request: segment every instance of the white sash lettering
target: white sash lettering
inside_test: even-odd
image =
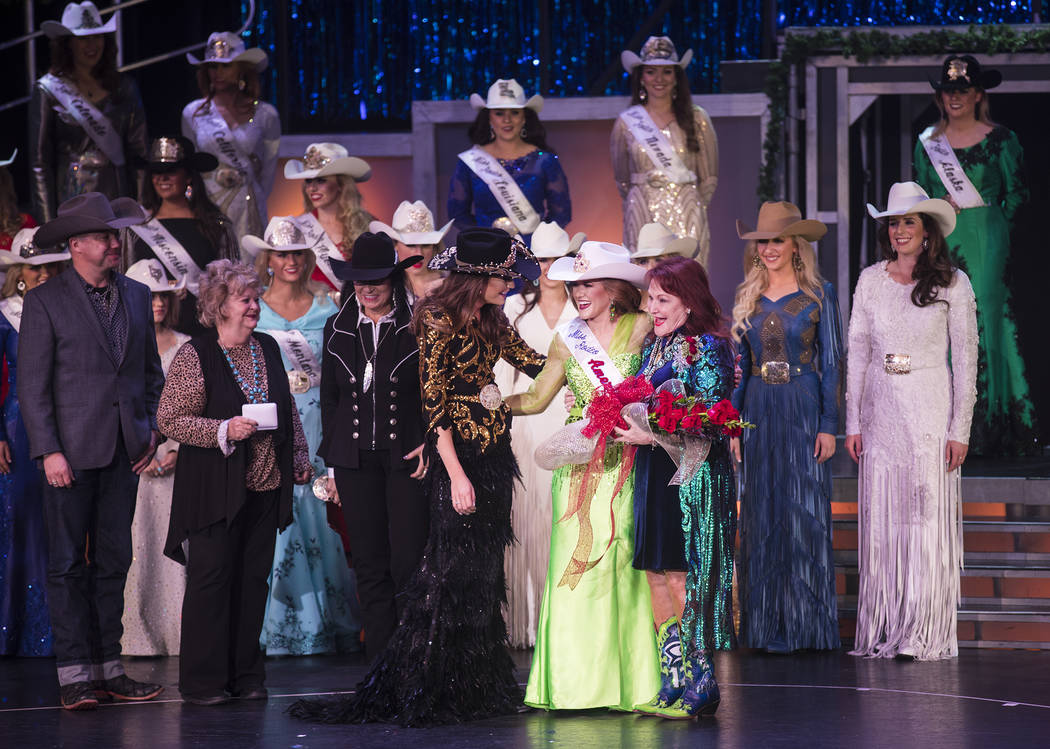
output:
[[[198,296],[200,278],[202,271],[186,250],[163,225],[159,219],[155,218],[143,224],[130,227],[152,250],[157,258],[161,261],[177,282],[186,277],[186,287],[193,296]]]
[[[697,175],[686,167],[669,140],[657,126],[643,106],[635,105],[624,111],[620,116],[630,132],[643,149],[656,169],[660,170],[672,183],[683,184],[697,181]]]
[[[321,369],[317,358],[303,333],[297,330],[291,330],[285,331],[272,329],[263,331],[275,339],[280,347],[285,358],[293,370],[302,372],[308,377],[311,388],[319,386],[321,377]]]
[[[19,331],[24,301],[22,297],[15,295],[0,300],[0,311],[17,333]]]
[[[948,194],[960,209],[964,209],[985,206],[986,202],[965,173],[944,132],[939,137],[933,138],[933,126],[929,126],[920,136],[920,141],[945,188]]]
[[[117,133],[109,119],[89,101],[70,83],[49,73],[39,80],[40,85],[52,95],[59,103],[77,122],[114,165],[122,166],[126,163],[121,136]]]
[[[489,188],[509,219],[522,234],[531,234],[539,225],[541,218],[514,180],[496,159],[480,148],[476,146],[469,150],[459,154],[458,158],[464,162]]]
[[[308,212],[296,218],[297,223],[310,244],[315,255],[317,266],[336,289],[340,289],[343,283],[336,275],[331,265],[330,258],[343,259],[343,255],[314,215]]]
[[[620,384],[624,378],[587,324],[577,317],[560,326],[556,330],[595,388],[601,390]]]

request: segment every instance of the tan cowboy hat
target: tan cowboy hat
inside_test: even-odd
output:
[[[639,232],[635,250],[632,254],[632,259],[677,255],[691,258],[697,247],[697,239],[689,237],[679,238],[662,224],[656,223],[650,223],[643,226]]]
[[[570,238],[567,232],[554,222],[541,222],[531,236],[530,249],[537,258],[558,258],[577,252],[586,239],[586,235],[581,232],[577,233]]]
[[[645,288],[646,269],[631,263],[631,253],[623,246],[611,243],[595,241],[584,241],[575,258],[563,257],[554,261],[548,271],[547,277],[552,280],[575,282],[603,279],[621,279],[640,288]]]
[[[471,95],[470,100],[471,105],[475,110],[488,109],[530,109],[538,113],[542,110],[544,101],[542,96],[534,95],[526,101],[523,89],[515,79],[498,79],[488,90],[486,99],[475,93]]]
[[[35,241],[35,236],[38,231],[38,227],[20,229],[13,238],[10,250],[0,251],[0,266],[6,267],[21,264],[37,266],[57,262],[69,261],[72,257],[68,251],[56,252],[54,247],[39,246]]]
[[[689,48],[680,59],[673,43],[669,37],[663,36],[650,36],[642,46],[640,56],[631,51],[626,50],[621,53],[621,62],[627,72],[631,73],[636,66],[643,65],[651,66],[674,65],[684,69],[690,62],[694,53]]]
[[[285,179],[308,179],[338,175],[347,175],[357,182],[367,181],[371,176],[371,169],[369,164],[360,158],[349,156],[347,149],[338,143],[323,142],[309,144],[302,161],[292,159],[285,163],[284,172]]]
[[[886,210],[881,212],[872,204],[867,204],[869,215],[881,223],[886,218],[911,214],[926,214],[937,222],[944,236],[950,235],[956,226],[957,217],[954,209],[947,201],[940,199],[930,199],[921,186],[914,182],[899,182],[890,187]]]
[[[373,233],[384,233],[393,239],[407,245],[434,245],[440,242],[451,228],[453,220],[436,231],[433,214],[423,201],[418,200],[412,203],[403,200],[394,213],[391,225],[375,220],[370,222],[369,231]]]
[[[782,201],[778,202],[766,201],[760,208],[757,225],[754,230],[749,229],[739,218],[736,222],[738,237],[747,240],[773,239],[777,237],[798,236],[809,241],[820,240],[827,232],[826,225],[816,220],[802,219],[800,210],[793,204]]]
[[[117,20],[114,14],[104,25],[101,20],[101,16],[95,4],[89,0],[84,2],[68,4],[63,11],[61,21],[46,21],[41,24],[41,31],[50,38],[56,38],[66,36],[88,36],[115,32]]]
[[[273,216],[266,228],[263,239],[253,235],[247,235],[241,238],[241,246],[248,255],[253,258],[265,250],[280,252],[286,252],[311,249],[313,245],[308,241],[294,217],[290,216]]]
[[[147,217],[144,211],[134,199],[123,197],[111,201],[99,192],[89,192],[73,197],[59,205],[56,218],[41,226],[35,238],[37,244],[46,247],[53,247],[73,236],[95,232],[116,230],[145,222]]]
[[[129,278],[147,286],[152,293],[161,293],[178,291],[184,288],[186,283],[185,275],[177,282],[169,277],[163,265],[159,260],[150,258],[138,261],[129,267],[125,275]]]
[[[246,49],[246,45],[241,37],[231,32],[212,32],[207,40],[203,60],[189,53],[185,56],[191,65],[197,66],[210,63],[227,64],[238,62],[242,62],[252,66],[258,72],[264,71],[268,64],[268,56],[264,51],[258,48]]]

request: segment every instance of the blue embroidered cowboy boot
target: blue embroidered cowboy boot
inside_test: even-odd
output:
[[[720,691],[710,663],[702,653],[691,653],[685,659],[685,690],[677,701],[670,708],[653,708],[650,713],[669,719],[682,720],[714,715],[720,701]]]
[[[673,616],[662,624],[657,635],[657,642],[660,658],[661,687],[656,697],[648,703],[635,706],[633,711],[649,714],[655,708],[670,708],[679,698],[685,690],[684,674],[678,623]]]

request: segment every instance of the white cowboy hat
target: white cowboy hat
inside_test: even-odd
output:
[[[586,239],[586,235],[581,232],[577,233],[570,238],[567,232],[554,222],[541,222],[531,236],[530,249],[537,258],[559,258],[569,254],[576,253]]]
[[[238,62],[242,62],[253,66],[257,72],[264,71],[268,64],[268,56],[262,49],[256,48],[246,49],[246,45],[239,35],[229,32],[212,32],[206,42],[203,60],[189,53],[185,56],[191,65],[197,66],[210,63],[228,64]]]
[[[440,229],[436,230],[433,213],[422,201],[418,200],[414,202],[402,201],[393,215],[391,225],[375,220],[370,222],[369,231],[373,233],[384,233],[393,239],[407,245],[434,245],[440,242],[450,229],[453,221],[450,221]]]
[[[129,278],[147,286],[152,293],[174,292],[183,289],[187,283],[185,275],[177,282],[169,277],[162,263],[156,259],[143,259],[130,266],[125,275]]]
[[[247,235],[241,238],[241,246],[248,255],[253,258],[263,251],[268,250],[278,252],[285,252],[311,249],[313,245],[308,241],[294,217],[290,216],[274,216],[270,221],[265,230],[263,239],[253,235]]]
[[[944,199],[931,199],[921,186],[914,182],[900,182],[892,185],[889,192],[886,210],[881,212],[872,204],[867,204],[868,211],[872,218],[880,222],[889,217],[900,216],[908,214],[926,214],[936,221],[945,237],[951,234],[956,225],[957,217],[954,208]]]
[[[371,169],[368,163],[358,157],[351,157],[345,147],[336,143],[311,143],[305,153],[303,161],[289,160],[284,167],[284,175],[286,179],[309,179],[343,174],[349,176],[356,182],[366,182],[371,176]]]
[[[655,66],[668,65],[675,65],[684,69],[691,61],[693,53],[691,49],[687,50],[680,59],[673,43],[669,37],[663,36],[650,36],[642,47],[640,56],[631,51],[626,50],[621,53],[621,62],[626,71],[630,74],[637,65]]]
[[[526,100],[523,88],[515,79],[498,79],[488,90],[486,100],[476,93],[471,95],[470,100],[471,105],[475,110],[488,109],[517,109],[526,108],[538,113],[542,110],[544,101],[542,96],[537,94]]]
[[[6,167],[14,162],[18,152],[16,147],[13,152],[9,158],[5,160],[0,160],[0,167]]]
[[[623,246],[611,243],[595,241],[584,241],[575,258],[563,257],[554,261],[546,274],[549,279],[570,282],[575,282],[608,278],[624,280],[640,288],[645,286],[646,270],[630,262],[630,252]]]
[[[68,251],[54,252],[54,248],[37,246],[34,240],[39,227],[20,229],[13,238],[10,250],[0,251],[0,266],[9,266],[21,264],[35,265],[34,266],[70,260],[71,256]]]
[[[650,223],[643,226],[639,231],[636,250],[632,254],[632,259],[678,255],[691,258],[697,247],[697,240],[689,237],[679,238],[660,223]]]
[[[72,35],[78,37],[110,33],[116,32],[117,17],[113,14],[106,23],[102,23],[100,14],[94,3],[88,0],[84,2],[68,4],[63,11],[61,21],[46,21],[41,24],[41,29],[46,36],[53,38]]]

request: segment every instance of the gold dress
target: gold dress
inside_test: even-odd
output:
[[[680,237],[693,237],[699,241],[695,259],[706,267],[710,244],[707,209],[718,182],[718,152],[716,135],[708,114],[701,107],[693,107],[693,114],[700,150],[695,152],[687,150],[685,134],[674,119],[662,132],[670,141],[683,164],[696,175],[696,182],[671,183],[661,169],[657,169],[622,119],[618,118],[613,128],[610,146],[614,174],[623,202],[623,244],[633,252],[641,226],[656,221]]]

